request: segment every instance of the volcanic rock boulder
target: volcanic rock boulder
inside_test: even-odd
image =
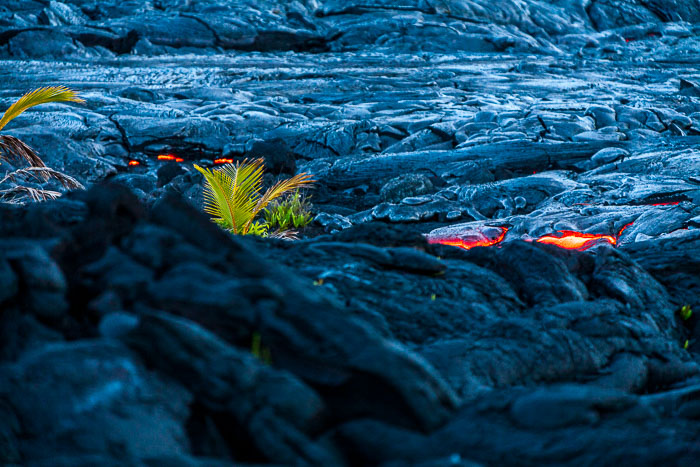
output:
[[[302,458],[313,464],[339,463],[335,450],[314,438],[340,420],[371,416],[421,430],[432,430],[445,423],[459,402],[449,387],[421,357],[396,342],[385,340],[368,325],[344,314],[335,303],[253,254],[245,244],[233,240],[187,204],[170,197],[147,214],[135,197],[119,186],[95,187],[74,201],[86,204],[86,216],[76,223],[53,224],[60,233],[52,238],[50,229],[39,234],[32,254],[5,254],[21,289],[7,291],[5,320],[22,320],[22,314],[32,315],[76,343],[43,343],[58,338],[46,332],[34,341],[36,348],[4,349],[3,353],[12,363],[4,369],[3,398],[21,421],[18,436],[25,441],[5,455],[38,462],[52,452],[68,458],[104,454],[109,443],[124,443],[124,457],[138,459],[197,454],[239,459],[296,462]],[[69,305],[49,316],[39,308],[24,307],[24,300],[45,289],[57,295],[51,303],[67,300]],[[251,356],[247,347],[251,334],[258,333],[273,359],[274,368]],[[22,261],[48,257],[49,251],[59,259],[37,276],[36,269],[27,269]],[[54,387],[52,398],[44,401],[52,408],[29,424],[32,410],[49,387]],[[111,416],[125,410],[131,417],[119,422],[123,429],[109,431]],[[164,412],[135,429],[128,426],[147,414],[143,411]],[[46,427],[55,418],[68,422],[65,434]],[[57,289],[49,279],[64,270],[70,279]],[[59,446],[52,443],[67,435],[77,441]],[[172,440],[164,444],[147,442],[153,435]],[[136,354],[113,342],[114,336],[124,340]],[[58,390],[52,380],[63,374]],[[179,381],[167,389],[159,389],[169,381]],[[31,384],[30,393],[19,389]],[[44,446],[34,450],[32,442]],[[98,330],[105,338],[95,339]]]
[[[119,446],[118,454],[123,461],[134,462],[138,459],[176,457],[186,453],[189,448],[184,426],[191,396],[179,385],[169,384],[145,370],[132,353],[116,342],[85,340],[80,342],[47,344],[31,350],[10,366],[3,369],[2,397],[10,406],[18,421],[17,443],[19,459],[4,458],[3,462],[35,463],[40,464],[80,462],[80,459],[108,457],[110,446]]]

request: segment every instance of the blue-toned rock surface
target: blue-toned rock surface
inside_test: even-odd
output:
[[[61,191],[64,196],[51,202],[0,205],[0,464],[33,466],[416,465],[695,465],[700,457],[700,4],[697,0],[50,0],[3,0],[0,9],[0,109],[31,88],[62,84],[79,91],[86,104],[48,104],[24,113],[2,130],[34,147],[48,165],[81,181],[88,189],[68,192],[55,181],[26,180],[26,186]],[[266,160],[265,185],[305,170],[317,180],[310,199],[316,220],[292,241],[231,236],[201,214],[203,179],[193,166],[255,157]],[[0,193],[19,181],[0,178]],[[2,159],[3,174],[20,165]],[[695,311],[683,320],[681,307]]]

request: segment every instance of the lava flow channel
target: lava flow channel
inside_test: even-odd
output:
[[[494,227],[490,226],[485,229],[463,231],[450,235],[443,231],[442,234],[428,234],[427,239],[428,243],[455,246],[468,250],[475,247],[488,247],[497,245],[503,241],[508,231],[507,227]],[[534,241],[541,243],[554,245],[561,248],[575,250],[584,250],[601,241],[607,242],[615,247],[621,235],[633,223],[628,223],[620,229],[617,235],[592,234],[566,230],[560,230],[553,234],[545,235]]]
[[[158,161],[159,160],[168,160],[178,162],[183,162],[184,160],[185,159],[175,156],[177,155],[171,154],[162,154],[157,156]]]
[[[589,234],[573,231],[563,230],[557,232],[557,234],[543,236],[535,240],[539,243],[550,244],[566,249],[585,249],[591,246],[598,241],[606,241],[612,245],[617,245],[617,238],[609,235]]]
[[[566,230],[559,231],[555,234],[547,235],[543,236],[536,240],[538,243],[551,244],[561,248],[574,250],[577,249],[585,250],[600,241],[605,241],[616,247],[618,240],[626,228],[633,224],[629,223],[622,227],[616,236],[599,234],[592,234]]]
[[[428,243],[433,244],[440,244],[454,246],[468,250],[475,247],[489,247],[499,244],[505,237],[509,228],[501,227],[490,227],[488,231],[483,231],[471,232],[470,234],[451,237],[427,237]]]
[[[680,201],[670,201],[666,202],[661,202],[649,204],[652,206],[675,206],[680,204],[682,202]]]

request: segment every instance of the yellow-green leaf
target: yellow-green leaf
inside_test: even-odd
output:
[[[76,92],[64,86],[52,86],[48,87],[43,87],[30,92],[24,95],[8,108],[0,121],[0,131],[12,120],[28,109],[41,104],[56,102],[71,102],[82,103],[85,101],[78,97]]]
[[[195,168],[205,176],[204,205],[205,212],[211,215],[213,221],[236,234],[252,234],[265,236],[268,232],[268,226],[266,222],[261,220],[256,220],[256,216],[266,207],[269,202],[287,192],[313,182],[308,174],[299,174],[290,179],[279,182],[261,195],[264,166],[264,160],[261,158],[250,161],[246,160],[234,164],[230,164],[215,170],[205,169],[196,165]]]

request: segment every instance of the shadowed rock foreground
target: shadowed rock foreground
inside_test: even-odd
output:
[[[4,131],[30,144],[47,163],[89,186],[50,202],[0,207],[0,464],[37,466],[414,465],[695,465],[700,455],[700,23],[698,0],[434,0],[323,1],[224,0],[5,0],[0,7],[0,98],[4,109],[27,89],[57,83],[79,90],[87,105],[46,105],[16,118]],[[312,198],[317,220],[295,241],[230,236],[202,215],[202,178],[191,165],[261,156],[267,161],[266,183],[305,170],[318,179]],[[688,320],[680,317],[683,306],[696,311]],[[52,181],[32,187],[63,190]]]

